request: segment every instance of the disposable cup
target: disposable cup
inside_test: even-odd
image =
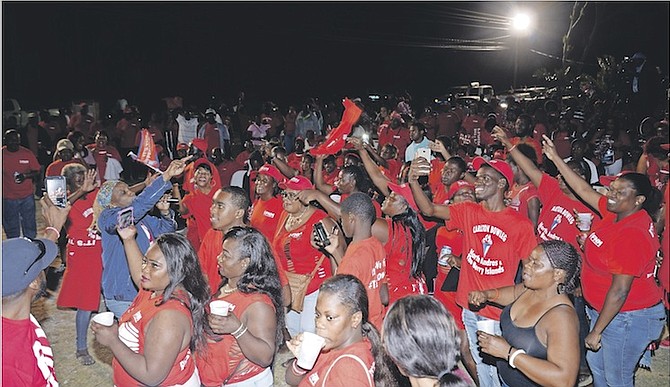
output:
[[[96,315],[91,320],[99,324],[107,326],[111,326],[114,322],[114,313],[112,312],[103,312]]]
[[[303,369],[308,370],[312,369],[322,349],[325,339],[315,334],[308,332],[304,332],[302,341],[297,359],[297,365]]]
[[[578,217],[577,226],[580,231],[589,231],[591,227],[592,219],[592,214],[590,213],[578,213],[577,215]]]
[[[479,320],[481,321],[477,321],[477,330],[493,335],[495,334],[495,321],[493,320]]]
[[[221,316],[228,316],[231,305],[229,302],[222,300],[216,300],[211,302],[210,303],[210,312],[213,314]]]

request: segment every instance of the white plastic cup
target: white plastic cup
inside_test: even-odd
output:
[[[114,313],[112,312],[101,312],[103,313],[96,314],[92,319],[92,321],[105,326],[111,326],[114,322]]]
[[[220,316],[228,316],[230,309],[231,305],[229,302],[222,300],[215,300],[209,303],[211,315],[212,314],[214,314]]]
[[[302,341],[297,359],[297,365],[301,368],[307,370],[311,370],[313,367],[318,357],[325,342],[325,339],[315,334],[308,332],[303,332],[303,336]]]
[[[495,335],[495,322],[494,320],[490,320],[486,319],[488,320],[483,320],[477,321],[477,330],[493,335]]]
[[[592,219],[592,214],[590,213],[578,213],[577,215],[578,217],[577,226],[580,231],[588,231],[591,229]]]

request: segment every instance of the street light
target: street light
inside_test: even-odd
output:
[[[515,38],[515,47],[514,66],[513,83],[512,87],[516,89],[517,83],[518,63],[518,59],[519,41],[520,37],[526,35],[530,32],[531,28],[532,20],[528,14],[524,13],[519,13],[514,16],[511,20],[511,25]]]

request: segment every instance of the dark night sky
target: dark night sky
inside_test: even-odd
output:
[[[534,83],[530,75],[538,67],[558,68],[560,62],[532,52],[528,48],[560,57],[562,37],[567,29],[572,2],[511,3],[507,2],[451,3],[56,3],[3,3],[3,96],[17,98],[27,107],[63,105],[74,98],[91,98],[109,102],[124,96],[132,103],[154,102],[165,95],[181,95],[188,99],[201,101],[211,95],[230,98],[240,90],[266,99],[300,101],[303,97],[316,95],[351,96],[374,90],[392,92],[406,89],[415,95],[431,96],[444,93],[447,87],[475,80],[494,84],[499,91],[512,85],[514,41],[497,20],[510,16],[517,7],[529,10],[535,20],[535,28],[529,37],[521,40],[519,52],[519,83]],[[595,56],[607,53],[620,57],[642,51],[667,74],[668,68],[668,3],[637,3],[600,3],[598,9],[603,22],[594,36],[586,70],[595,73]],[[509,49],[491,51],[464,51],[438,47],[454,41],[448,39],[476,40],[487,39]],[[576,30],[575,41],[580,48],[589,36],[582,30]],[[592,25],[596,6],[591,4],[583,25]]]

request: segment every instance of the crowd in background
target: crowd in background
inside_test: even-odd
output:
[[[362,385],[464,385],[473,381],[483,386],[562,385],[631,385],[637,364],[649,367],[648,346],[659,344],[668,308],[667,273],[668,135],[667,100],[616,104],[601,98],[593,83],[583,82],[579,98],[520,100],[458,100],[417,107],[409,95],[379,103],[353,99],[359,114],[342,146],[323,152],[347,111],[338,104],[309,100],[300,108],[269,103],[248,107],[243,92],[231,109],[224,105],[195,108],[178,97],[166,99],[166,110],[146,116],[139,107],[123,104],[113,116],[95,119],[85,103],[75,113],[33,114],[25,127],[6,127],[3,144],[3,228],[8,238],[36,237],[35,195],[41,196],[43,177],[61,175],[67,179],[69,221],[58,233],[65,271],[57,305],[76,309],[76,351],[83,366],[94,362],[86,347],[90,316],[97,311],[101,289],[105,305],[120,322],[112,327],[92,323],[96,338],[114,352],[114,384],[209,385],[272,385],[272,373],[284,372],[291,385],[326,385],[358,382]],[[276,352],[284,345],[298,356],[305,331],[327,339],[314,367],[307,370],[293,360],[282,369],[270,368]],[[134,159],[145,128],[156,145],[160,174]],[[207,304],[216,299],[232,305],[226,316],[214,315]],[[134,225],[119,230],[119,212],[132,206]],[[590,215],[590,227],[579,228],[577,212]],[[478,323],[493,322],[492,330],[486,333]],[[403,323],[426,324],[402,329]]]

